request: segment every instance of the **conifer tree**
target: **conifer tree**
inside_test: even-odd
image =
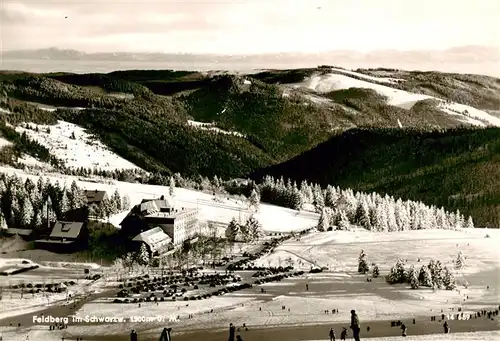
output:
[[[324,232],[328,230],[329,226],[329,219],[328,214],[325,208],[324,207],[322,211],[321,211],[317,225],[317,230],[321,232]]]
[[[370,219],[367,208],[365,206],[362,202],[360,202],[357,207],[354,219],[354,223],[368,230],[370,230]]]
[[[455,261],[455,269],[460,270],[464,268],[465,264],[465,260],[463,255],[461,251],[459,251],[457,255],[457,257]]]
[[[137,259],[138,263],[142,265],[146,265],[149,264],[150,260],[150,254],[148,249],[145,243],[142,243],[140,247],[139,251],[137,255]]]
[[[226,236],[229,242],[235,242],[238,236],[239,232],[239,225],[234,217],[233,217],[229,224],[227,229],[226,230]]]
[[[364,250],[362,250],[359,256],[358,261],[358,272],[361,273],[365,274],[369,271],[369,267],[368,264]]]
[[[342,210],[342,211],[339,212],[338,225],[338,227],[342,230],[349,230],[350,226],[350,223],[348,218],[346,212]]]
[[[410,283],[409,283],[412,289],[418,289],[420,284],[419,282],[418,275],[417,271],[412,266],[413,270],[413,272],[411,268],[410,271]]]
[[[473,220],[471,216],[469,216],[466,223],[465,224],[465,228],[470,229],[474,228],[474,225]]]
[[[174,196],[175,186],[175,182],[174,177],[170,177],[169,182],[169,194],[172,198]]]
[[[20,217],[21,221],[20,222],[21,227],[27,228],[30,227],[34,217],[34,212],[33,207],[29,199],[25,198],[23,202]]]
[[[63,189],[59,205],[59,211],[57,215],[58,219],[63,219],[64,215],[70,210],[68,197],[66,189]]]
[[[445,290],[454,290],[456,287],[456,281],[453,275],[450,270],[446,267],[444,267],[442,273],[442,284]]]
[[[396,263],[391,269],[389,274],[387,277],[387,282],[391,284],[394,284],[403,283],[407,282],[406,271],[404,265],[404,263],[400,258]]]
[[[121,196],[118,190],[119,189],[116,189],[113,194],[112,197],[111,201],[112,201],[113,212],[111,213],[117,213],[122,211],[122,201]]]
[[[254,208],[256,212],[258,209],[260,201],[260,197],[256,190],[254,189],[252,189],[249,199],[249,206]]]
[[[418,276],[420,286],[433,287],[432,276],[428,266],[424,265],[420,268],[419,274],[419,278]]]
[[[313,189],[313,204],[317,213],[320,213],[324,207],[325,205],[324,196],[320,187],[318,186],[320,185],[316,185]]]
[[[250,216],[246,223],[246,227],[248,232],[250,236],[250,240],[252,241],[256,241],[260,239],[263,235],[264,234],[262,228],[262,226],[258,220],[252,215],[253,216]]]
[[[129,196],[125,194],[126,195],[123,195],[121,199],[122,205],[122,209],[125,210],[129,210],[131,205]]]

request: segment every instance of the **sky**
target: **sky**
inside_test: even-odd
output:
[[[365,52],[377,50],[438,50],[467,45],[481,45],[500,48],[500,28],[498,24],[499,0],[312,0],[218,0],[178,1],[116,0],[112,1],[98,0],[1,0],[1,38],[2,50],[32,49],[52,47],[74,49],[89,52],[151,52],[184,53],[249,54],[287,52],[319,52],[345,50]]]

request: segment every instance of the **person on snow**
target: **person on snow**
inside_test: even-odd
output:
[[[353,337],[355,341],[360,341],[360,335],[359,337],[360,331],[360,326],[359,319],[355,311],[356,310],[351,310],[351,323],[350,328],[352,329],[353,333]]]
[[[334,329],[332,327],[329,332],[329,335],[330,341],[334,341],[336,340],[335,333]]]

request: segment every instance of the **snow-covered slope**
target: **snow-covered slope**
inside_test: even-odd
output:
[[[224,134],[234,135],[237,136],[244,137],[244,135],[238,132],[232,132],[224,130],[221,129],[214,126],[214,124],[210,123],[199,122],[197,121],[188,120],[188,124],[191,126],[195,127],[202,130],[207,130],[216,132]]]
[[[311,76],[301,83],[291,85],[297,89],[304,88],[319,93],[324,93],[352,88],[364,88],[371,89],[386,97],[388,104],[406,109],[411,109],[415,103],[422,100],[429,99],[437,100],[439,104],[438,108],[444,112],[455,116],[457,115],[462,116],[460,121],[474,125],[481,126],[491,125],[496,126],[500,126],[500,119],[484,111],[465,105],[447,101],[428,95],[414,93],[370,82],[371,81],[393,83],[399,80],[387,78],[386,80],[368,76],[355,72],[338,69],[334,71],[342,72],[343,74],[334,73],[320,74]],[[350,77],[349,74],[357,77],[367,79],[363,80]]]
[[[57,125],[50,126],[42,125],[37,125],[32,123],[22,126],[16,127],[16,131],[20,133],[26,132],[27,136],[48,148],[51,154],[63,161],[67,168],[98,168],[102,170],[129,169],[139,168],[130,162],[118,156],[99,141],[96,140],[81,127],[74,124],[63,121],[59,121]],[[38,131],[35,131],[36,127]]]

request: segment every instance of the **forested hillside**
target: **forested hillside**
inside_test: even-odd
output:
[[[336,185],[361,191],[385,193],[406,199],[419,200],[430,205],[444,206],[448,209],[460,211],[473,216],[477,226],[500,226],[500,128],[475,129],[464,128],[450,130],[431,131],[408,129],[354,129],[341,133],[315,148],[286,162],[253,173],[250,178],[261,179],[264,175],[281,176],[298,181],[306,180],[325,185]]]

